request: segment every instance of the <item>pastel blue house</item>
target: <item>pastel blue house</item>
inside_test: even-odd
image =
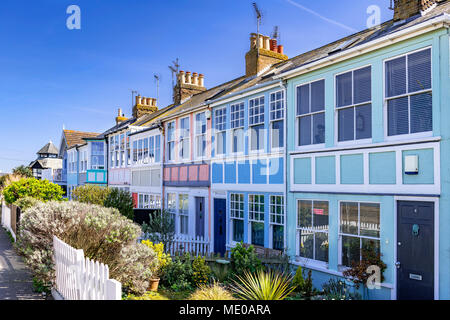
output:
[[[228,248],[233,247],[237,242],[241,242],[278,250],[284,250],[286,246],[285,219],[285,159],[284,155],[285,137],[284,133],[285,101],[285,89],[279,81],[262,81],[260,76],[250,88],[229,94],[211,102],[212,112],[212,129],[211,186],[215,221],[220,220],[220,212],[226,212],[226,232],[223,240]]]
[[[450,207],[449,162],[449,149],[450,128],[447,121],[450,111],[449,37],[450,3],[443,2],[425,13],[413,16],[406,20],[390,21],[377,28],[367,30],[291,60],[293,66],[274,78],[287,80],[287,186],[287,247],[293,263],[313,270],[314,285],[319,288],[331,277],[341,277],[344,270],[353,262],[361,259],[361,249],[370,247],[380,252],[388,269],[384,272],[385,280],[378,289],[369,290],[368,299],[450,299],[450,223],[446,208]],[[396,6],[402,6],[406,1],[399,1]]]

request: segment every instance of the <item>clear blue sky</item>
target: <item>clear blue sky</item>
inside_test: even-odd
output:
[[[158,73],[162,75],[159,106],[165,106],[171,103],[171,74],[167,66],[176,58],[180,59],[181,69],[205,74],[205,85],[211,87],[242,75],[245,71],[245,55],[249,47],[249,34],[257,30],[250,0],[108,0],[1,0],[0,9],[0,171],[10,172],[11,168],[35,159],[35,153],[50,139],[59,147],[63,125],[68,129],[96,132],[101,132],[113,125],[118,106],[129,116],[131,112],[131,88],[145,96],[156,97],[156,89],[153,74]],[[381,7],[381,22],[391,19],[393,12],[388,10],[389,0],[256,0],[264,15],[261,33],[270,34],[276,24],[280,27],[282,43],[288,56],[292,57],[330,42],[365,28],[368,6],[375,4]],[[67,6],[77,4],[81,9],[81,30],[66,29]]]

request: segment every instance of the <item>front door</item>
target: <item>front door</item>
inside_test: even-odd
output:
[[[226,199],[214,199],[214,251],[217,253],[225,254],[226,248],[225,243],[226,245]]]
[[[204,237],[205,225],[205,198],[203,197],[197,197],[195,198],[196,202],[196,236]]]
[[[397,207],[397,300],[430,300],[434,299],[434,202],[429,202],[399,201]]]

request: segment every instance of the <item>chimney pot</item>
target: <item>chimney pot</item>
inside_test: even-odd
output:
[[[259,35],[259,47],[260,49],[264,47],[264,39],[263,35]]]
[[[250,50],[257,47],[257,34],[255,33],[251,33],[250,40]]]
[[[284,49],[283,45],[278,45],[278,53],[283,54],[284,54]]]
[[[197,84],[201,87],[204,87],[204,76],[203,74],[199,74],[199,78],[197,79],[199,79],[199,83]]]
[[[118,110],[118,115],[119,117],[122,116],[122,110],[120,107]]]
[[[187,71],[186,74],[186,82],[184,83],[188,84],[191,84],[191,78],[192,80],[191,72]]]
[[[193,75],[192,80],[192,84],[197,86],[198,84],[198,73],[194,72]]]
[[[277,44],[277,40],[275,39],[271,39],[270,42],[270,50],[274,52],[278,52]]]
[[[141,104],[141,96],[139,95],[137,96],[136,97],[136,105]]]
[[[264,45],[263,43],[264,47],[263,48],[267,50],[270,50],[270,37],[266,36],[263,37],[264,41]]]

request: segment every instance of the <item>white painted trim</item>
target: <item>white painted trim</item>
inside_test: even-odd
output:
[[[311,158],[312,184],[294,184],[294,171],[291,175],[291,181],[290,192],[322,192],[377,193],[384,194],[388,193],[399,194],[424,194],[437,195],[441,193],[440,176],[440,146],[439,142],[429,142],[427,143],[395,146],[389,147],[372,148],[353,150],[344,150],[310,154],[296,155],[291,157],[291,168],[294,169],[294,163],[295,159]],[[403,152],[410,150],[421,150],[424,149],[434,149],[434,184],[419,184],[415,185],[409,184],[403,184]],[[389,184],[385,185],[375,184],[369,184],[369,154],[374,153],[380,153],[383,152],[396,152],[396,184]],[[340,177],[340,159],[342,155],[350,155],[352,154],[363,154],[364,160],[364,184],[353,185],[341,184]],[[336,176],[337,180],[335,185],[314,184],[315,168],[315,158],[326,156],[335,156],[336,160]]]

